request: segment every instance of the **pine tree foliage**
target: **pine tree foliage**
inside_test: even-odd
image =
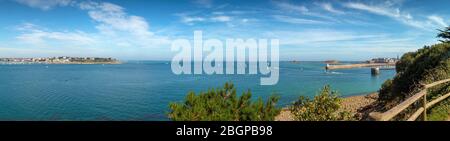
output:
[[[439,30],[441,29],[437,30],[440,32],[437,36],[438,38],[442,38],[442,40],[440,40],[441,42],[446,43],[450,43],[450,26],[446,28],[443,30]]]
[[[261,97],[254,101],[251,100],[252,95],[250,91],[244,92],[241,96],[237,96],[234,84],[226,83],[223,88],[213,89],[206,92],[203,92],[197,95],[193,92],[190,92],[186,97],[184,102],[172,103],[168,106],[170,107],[169,118],[175,121],[271,121],[280,113],[280,108],[276,107],[279,97],[273,95],[264,103]]]

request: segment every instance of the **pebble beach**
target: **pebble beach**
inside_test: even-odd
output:
[[[367,94],[367,95],[353,96],[343,98],[342,104],[341,107],[342,109],[350,112],[356,115],[355,116],[355,117],[360,120],[361,115],[365,114],[363,109],[362,111],[361,109],[370,105],[374,103],[378,98],[378,93],[374,92],[374,93]],[[288,108],[283,108],[283,109],[280,113],[275,119],[277,121],[294,121],[294,118]]]

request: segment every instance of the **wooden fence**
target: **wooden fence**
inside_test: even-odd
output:
[[[370,113],[369,116],[375,120],[380,121],[388,121],[390,120],[403,111],[413,104],[420,100],[422,100],[422,106],[415,112],[409,117],[407,121],[415,121],[421,114],[425,122],[427,119],[427,109],[449,97],[450,97],[450,93],[441,96],[431,101],[427,101],[427,97],[428,89],[435,86],[445,83],[450,81],[450,79],[444,79],[446,80],[437,81],[427,85],[424,85],[424,89],[419,92],[411,97],[407,99],[398,105],[387,111],[383,113],[377,112]]]

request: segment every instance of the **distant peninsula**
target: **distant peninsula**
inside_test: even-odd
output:
[[[112,58],[89,57],[69,57],[65,56],[63,57],[55,57],[35,58],[0,58],[0,64],[121,64],[121,62],[116,59]]]

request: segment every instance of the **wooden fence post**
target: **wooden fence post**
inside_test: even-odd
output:
[[[425,89],[425,93],[423,99],[423,109],[424,107],[423,116],[423,121],[427,121],[427,105],[426,107],[427,103],[427,89]]]

